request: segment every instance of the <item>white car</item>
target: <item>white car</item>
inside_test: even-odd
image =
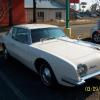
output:
[[[11,56],[15,58],[37,73],[40,75],[42,81],[46,86],[50,86],[55,84],[56,83],[67,86],[75,86],[83,84],[86,80],[96,76],[99,75],[100,75],[100,48],[96,45],[85,42],[83,42],[79,40],[75,40],[69,39],[59,27],[51,25],[39,24],[27,24],[25,25],[20,25],[12,27],[10,31],[4,36],[0,39],[2,40],[2,45],[5,59],[8,59],[10,55]]]

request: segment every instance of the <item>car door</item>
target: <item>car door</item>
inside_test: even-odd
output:
[[[12,35],[10,41],[9,50],[11,55],[16,58],[16,59],[20,61],[26,65],[27,65],[27,60],[28,52],[27,54],[28,50],[29,45],[28,47],[29,43],[29,34],[27,29],[21,28],[15,28],[17,27],[13,28]]]

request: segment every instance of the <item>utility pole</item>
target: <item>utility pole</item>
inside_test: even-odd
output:
[[[12,4],[12,0],[8,0],[8,4],[9,12],[8,10],[9,14],[9,26],[12,26],[13,24],[13,13]]]
[[[66,0],[66,28],[67,28],[71,27],[69,25],[69,21],[70,17],[69,19],[70,9],[70,0]]]
[[[36,23],[36,0],[33,0],[33,23]]]
[[[69,22],[70,24],[70,0],[66,0],[66,27],[65,31],[67,34],[67,36],[68,34],[70,38],[71,36],[71,30]]]

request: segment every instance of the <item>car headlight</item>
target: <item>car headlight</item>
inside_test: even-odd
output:
[[[85,75],[87,72],[87,65],[83,64],[79,64],[77,67],[77,71],[78,73],[81,77]]]

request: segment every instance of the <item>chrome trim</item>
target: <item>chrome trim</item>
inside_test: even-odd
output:
[[[76,86],[81,85],[85,83],[85,81],[83,80],[76,82],[78,81],[74,81],[73,83],[69,81],[62,79],[62,81],[68,84],[70,84],[70,86]]]
[[[87,75],[81,78],[82,80],[86,80],[96,76],[99,75],[100,75],[100,71],[97,71],[97,72],[90,74]]]
[[[89,74],[81,78],[80,77],[80,81],[78,81],[70,79],[63,79],[61,80],[67,84],[71,84],[69,85],[76,86],[81,85],[85,83],[85,80],[89,79],[98,75],[100,75],[100,71],[96,72],[92,74]]]

